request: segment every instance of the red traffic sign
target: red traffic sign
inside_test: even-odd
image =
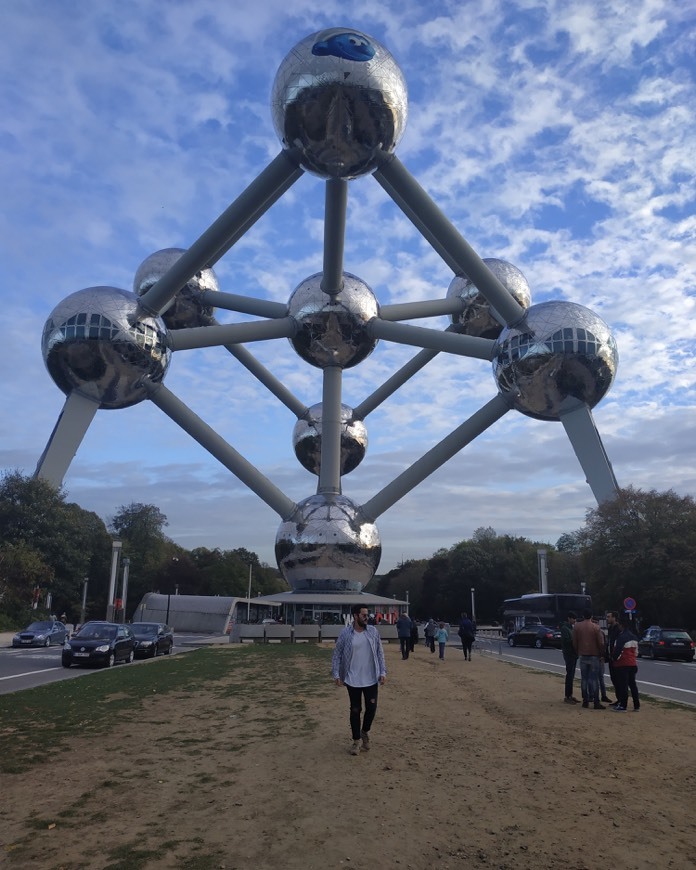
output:
[[[636,610],[637,604],[635,600],[631,596],[624,599],[623,603],[625,610],[631,612]]]

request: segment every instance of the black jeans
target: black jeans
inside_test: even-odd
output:
[[[411,641],[410,637],[399,637],[400,647],[403,660],[404,659],[408,659],[411,646]]]
[[[637,666],[630,667],[614,667],[615,686],[617,697],[617,701],[622,707],[627,708],[629,689],[633,703],[634,709],[639,709],[640,705],[640,698],[636,683]]]
[[[577,656],[571,655],[564,653],[564,659],[566,668],[565,685],[565,698],[572,697],[573,691],[574,678],[577,664]]]
[[[474,639],[473,637],[464,636],[460,637],[462,644],[464,656],[466,658],[471,658],[471,652]]]
[[[361,740],[361,730],[367,733],[369,732],[377,710],[378,684],[365,687],[353,687],[346,684],[350,702],[350,724],[353,740]],[[361,726],[362,699],[363,695],[365,699],[365,710]]]

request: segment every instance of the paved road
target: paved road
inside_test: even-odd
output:
[[[83,668],[63,668],[61,662],[61,647],[37,648],[11,648],[11,635],[0,637],[0,695],[36,686],[100,673],[101,669]],[[211,640],[210,635],[194,634],[175,634],[175,644],[172,654],[181,654]],[[135,663],[146,664],[151,659],[145,659]]]
[[[696,706],[696,662],[689,663],[673,661],[653,661],[642,658],[638,660],[637,684],[640,691],[648,695],[689,705]],[[477,646],[487,655],[492,655],[530,667],[560,674],[565,674],[565,667],[560,650],[552,649],[537,650],[532,648],[520,647],[510,648],[505,641],[478,641]],[[605,680],[609,694],[613,697],[613,693],[608,675],[608,669],[605,665]],[[576,674],[579,680],[579,668]]]

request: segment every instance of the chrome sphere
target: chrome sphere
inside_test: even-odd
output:
[[[146,374],[155,382],[162,381],[168,368],[171,352],[166,345],[166,329],[161,317],[147,316],[136,319],[138,300],[134,293],[113,287],[96,286],[73,293],[56,306],[44,325],[42,340],[42,353],[47,370],[58,387],[66,394],[74,391],[99,403],[101,409],[124,408],[138,403],[147,397],[139,382]]]
[[[459,297],[466,303],[463,311],[450,317],[458,332],[471,336],[496,339],[505,325],[504,321],[468,277],[458,275],[453,278],[447,292],[447,297]],[[493,258],[488,258],[483,260],[488,268],[509,292],[522,308],[527,309],[531,303],[531,292],[526,279],[520,270],[509,262]]]
[[[164,323],[170,329],[175,329],[211,325],[214,321],[213,315],[214,307],[201,303],[200,294],[205,290],[219,291],[217,278],[212,268],[207,268],[196,273],[178,293],[162,313]],[[133,285],[134,292],[140,297],[155,284],[185,252],[182,248],[166,248],[152,254],[143,261],[136,272]]]
[[[294,337],[289,340],[300,357],[316,367],[338,366],[342,368],[353,367],[368,357],[379,341],[368,334],[367,324],[379,314],[379,307],[373,292],[365,282],[350,273],[343,272],[343,288],[333,298],[321,290],[322,273],[317,273],[304,280],[291,294],[288,304],[288,314],[296,320],[298,330]]]
[[[561,413],[585,404],[592,408],[606,395],[614,379],[618,364],[618,351],[610,329],[596,314],[583,306],[571,302],[553,301],[532,306],[520,322],[504,329],[496,343],[493,360],[493,372],[500,391],[510,396],[516,409],[527,416],[544,420],[559,420]]]
[[[301,501],[291,516],[282,522],[276,535],[275,550],[278,568],[294,591],[350,591],[359,592],[375,573],[381,556],[381,544],[377,527],[362,515],[359,508],[348,498],[342,495],[318,494]]]
[[[309,407],[308,413],[295,424],[293,435],[293,445],[296,456],[304,468],[318,476],[320,472],[322,428],[322,403]],[[341,404],[341,446],[340,469],[341,475],[348,474],[358,466],[364,458],[367,447],[367,428],[361,420],[354,420],[352,408]]]
[[[273,125],[285,149],[298,149],[302,167],[323,178],[351,179],[375,171],[378,150],[392,152],[403,135],[408,113],[407,88],[401,71],[389,51],[368,35],[344,28],[332,28],[308,36],[295,46],[281,63],[273,84],[271,102]]]

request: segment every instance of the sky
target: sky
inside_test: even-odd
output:
[[[458,0],[355,2],[172,0],[27,0],[2,4],[0,70],[0,291],[3,300],[0,351],[0,470],[33,473],[66,399],[45,370],[41,352],[42,327],[54,307],[73,291],[102,284],[131,290],[138,265],[157,249],[190,246],[281,151],[270,114],[271,85],[281,61],[302,38],[331,26],[360,30],[390,49],[408,85],[408,123],[395,153],[480,256],[509,260],[526,275],[534,304],[559,299],[586,305],[610,326],[618,346],[620,367],[611,390],[592,412],[619,485],[696,494],[696,412],[693,321],[696,278],[694,147],[696,139],[696,6],[651,0]],[[383,551],[379,573],[469,538],[480,527],[551,544],[579,527],[596,504],[561,423],[536,421],[513,410],[378,519]],[[253,550],[270,565],[280,518],[148,400],[128,409],[98,411],[63,481],[67,498],[109,520],[124,504],[156,504],[169,520],[165,533],[182,546]],[[174,353],[164,384],[295,502],[314,494],[318,480],[300,466],[291,447],[295,417],[221,347]],[[370,447],[361,466],[343,479],[343,493],[361,505],[497,393],[489,362],[441,354],[366,419]],[[214,267],[222,291],[286,303],[297,284],[322,269],[324,181],[306,172]],[[381,304],[444,298],[453,273],[370,175],[350,182],[344,267],[370,285]],[[321,401],[321,372],[301,361],[285,338],[249,345],[249,350],[307,406]],[[354,407],[418,351],[382,340],[367,361],[344,374],[343,402]],[[217,311],[221,323],[245,319],[231,312]],[[442,316],[417,324],[445,329]]]

